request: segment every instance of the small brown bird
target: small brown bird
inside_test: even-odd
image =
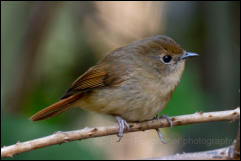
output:
[[[82,109],[90,110],[115,116],[118,122],[120,128],[119,137],[123,137],[123,131],[125,126],[129,128],[127,121],[130,122],[138,122],[153,119],[166,105],[170,99],[172,94],[179,82],[184,69],[185,59],[193,56],[197,56],[199,54],[187,52],[180,47],[174,40],[166,36],[158,35],[134,42],[129,45],[119,48],[113,51],[103,59],[96,65],[92,67],[73,82],[72,86],[68,89],[63,97],[56,103],[49,106],[33,115],[30,120],[34,121],[43,120],[61,113],[73,107],[79,107]]]

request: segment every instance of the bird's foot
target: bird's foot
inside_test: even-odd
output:
[[[160,118],[157,114],[154,119],[158,120],[162,118],[165,118],[168,122],[170,125],[171,128],[173,125],[172,121],[171,120],[168,116],[164,115],[163,114]],[[162,135],[159,129],[157,128],[156,130],[160,139],[160,141],[164,144],[166,144],[166,141],[164,140]]]
[[[120,142],[123,136],[123,133],[126,125],[126,127],[128,132],[129,128],[130,128],[128,123],[126,122],[128,121],[126,121],[120,117],[118,116],[115,117],[118,123],[120,130],[118,135],[117,135],[119,138],[120,139],[116,142]]]
[[[162,135],[159,129],[157,129],[159,128],[155,129],[159,137],[161,142],[164,144],[166,144],[166,141],[164,140]]]
[[[160,118],[157,114],[154,118],[154,119],[158,120],[162,118],[166,119],[168,122],[171,128],[173,125],[173,123],[171,119],[170,120],[170,116],[169,118],[168,116],[163,114]]]

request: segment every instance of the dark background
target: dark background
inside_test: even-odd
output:
[[[185,50],[198,53],[200,57],[188,61],[181,82],[174,93],[170,102],[162,113],[171,116],[199,112],[229,110],[240,105],[240,2],[1,2],[1,120],[1,146],[14,144],[18,141],[25,141],[49,135],[57,131],[66,131],[87,127],[104,126],[115,123],[105,116],[77,109],[73,109],[61,115],[48,120],[34,123],[29,120],[30,116],[39,110],[57,101],[76,78],[112,50],[136,40],[159,34],[168,35],[178,42]],[[161,130],[168,144],[161,144],[154,130],[126,134],[121,143],[117,143],[118,138],[114,136],[109,136],[62,144],[16,155],[13,159],[137,159],[155,157],[177,153],[199,151],[223,147],[231,144],[237,133],[237,123],[218,122],[192,125],[162,129]]]

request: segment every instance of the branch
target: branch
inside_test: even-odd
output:
[[[218,149],[212,150],[207,151],[199,152],[188,153],[178,154],[167,156],[157,158],[145,159],[148,160],[230,160],[231,158],[230,152],[231,152],[233,147],[231,146],[227,147]]]
[[[1,158],[8,157],[13,157],[13,155],[28,151],[45,147],[57,144],[59,144],[76,140],[80,140],[90,138],[111,135],[119,133],[119,126],[114,126],[103,127],[89,128],[84,128],[84,129],[65,132],[57,132],[51,135],[33,140],[20,143],[20,142],[13,145],[1,148]],[[197,112],[193,114],[170,117],[173,123],[173,126],[177,126],[190,124],[210,122],[219,121],[234,121],[240,118],[240,108],[238,108],[231,110],[215,112],[207,112],[205,113],[201,112]],[[166,119],[160,119],[156,120],[147,121],[139,123],[133,123],[129,124],[130,126],[129,132],[141,131],[166,127],[170,126]]]
[[[239,126],[238,130],[237,137],[233,144],[233,150],[232,159],[239,160],[240,160],[240,123],[239,121]]]
[[[218,149],[206,151],[198,152],[186,153],[160,157],[156,158],[152,158],[146,159],[144,160],[240,160],[240,123],[239,126],[236,140],[234,140],[233,144],[230,146]]]

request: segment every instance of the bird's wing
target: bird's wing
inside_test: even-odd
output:
[[[106,87],[115,86],[119,86],[124,80],[120,74],[125,74],[120,72],[125,70],[118,68],[118,65],[115,65],[107,66],[103,64],[99,64],[97,65],[92,67],[87,71],[75,80],[72,84],[71,88],[69,88],[61,99],[67,98],[68,97],[74,94],[89,91],[96,88]]]

